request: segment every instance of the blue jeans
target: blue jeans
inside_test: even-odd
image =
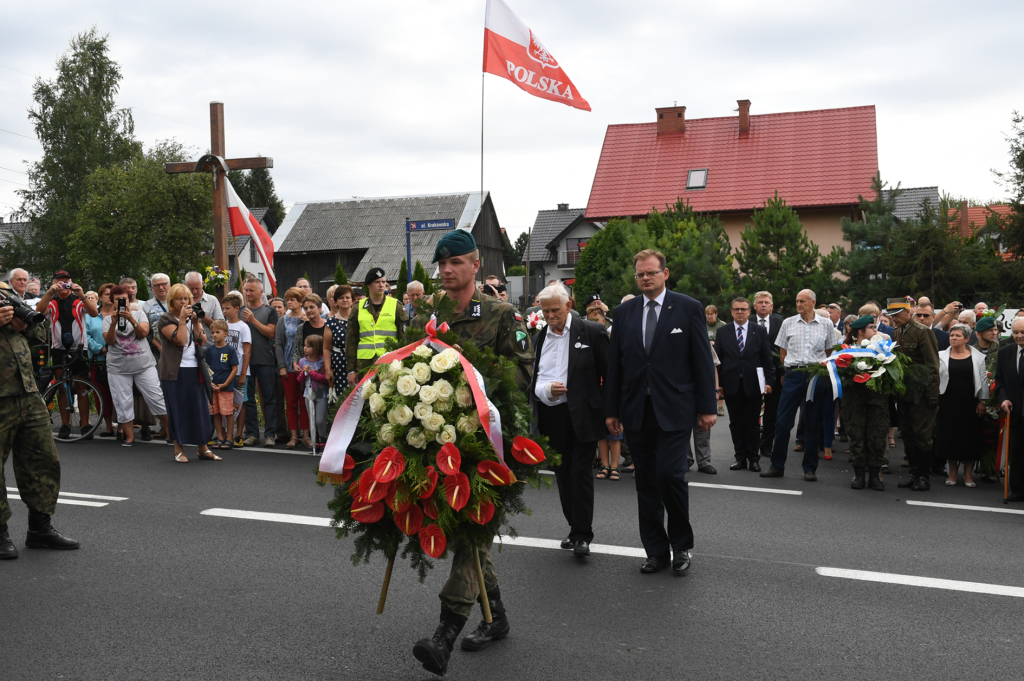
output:
[[[247,383],[246,410],[246,431],[249,436],[260,437],[259,429],[256,396],[257,392],[254,383],[258,382],[259,387],[263,397],[264,426],[266,437],[274,437],[276,430],[276,420],[277,416],[276,403],[278,398],[277,393],[276,371],[274,365],[250,365],[251,376]]]
[[[776,424],[776,434],[771,459],[771,468],[783,472],[788,454],[790,434],[800,405],[804,404],[805,420],[803,467],[804,472],[813,472],[817,469],[820,431],[823,421],[823,405],[834,407],[828,381],[818,380],[813,397],[813,401],[805,401],[809,376],[806,372],[787,370],[780,399]]]

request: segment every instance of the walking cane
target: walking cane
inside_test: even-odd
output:
[[[1003,451],[1005,459],[1004,462],[1004,505],[1008,505],[1008,492],[1009,470],[1009,442],[1010,420],[1010,415],[1007,414],[1006,419],[1006,423],[1004,435],[1004,444]]]
[[[311,396],[306,398],[307,413],[310,427],[309,432],[311,435],[312,451],[312,455],[316,456],[317,452],[316,446],[317,442],[317,428],[315,418],[315,401]]]

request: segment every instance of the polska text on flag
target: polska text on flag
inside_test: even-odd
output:
[[[250,236],[266,272],[267,278],[273,293],[276,297],[276,280],[273,270],[273,263],[274,247],[270,236],[264,229],[240,199],[230,182],[225,176],[223,180],[225,184],[229,217],[232,236]]]
[[[527,92],[539,97],[588,111],[592,108],[582,97],[558,63],[529,28],[519,20],[503,0],[488,0],[486,9],[483,71],[508,79]]]

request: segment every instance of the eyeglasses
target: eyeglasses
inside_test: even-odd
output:
[[[634,278],[638,280],[646,278],[653,278],[665,270],[663,269],[665,268],[654,271],[642,272],[638,272],[634,274]]]
[[[913,316],[916,318],[929,318],[933,316],[932,314],[928,313],[917,313]]]
[[[743,312],[745,313],[750,311],[750,309],[748,308],[732,308],[732,312],[735,313],[739,312]]]

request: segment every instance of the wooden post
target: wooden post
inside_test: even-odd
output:
[[[492,622],[492,614],[490,608],[489,601],[485,585],[484,577],[480,561],[479,554],[480,549],[475,546],[473,550],[475,565],[475,569],[477,576],[484,620],[487,624]]]
[[[384,581],[382,587],[377,609],[377,615],[383,614],[390,581],[395,560],[395,555],[393,555],[389,558]]]
[[[1004,435],[1004,444],[1003,448],[1004,464],[1004,505],[1008,505],[1008,488],[1010,471],[1009,456],[1009,446],[1010,414],[1006,414],[1006,423]]]
[[[227,226],[229,223],[227,215],[226,194],[224,183],[225,177],[221,169],[213,168],[213,225],[214,263],[224,271],[230,269],[228,254]],[[224,123],[224,107],[222,102],[210,102],[211,143],[211,154],[222,158],[226,158]],[[224,286],[222,296],[226,294],[230,289],[230,282]]]

